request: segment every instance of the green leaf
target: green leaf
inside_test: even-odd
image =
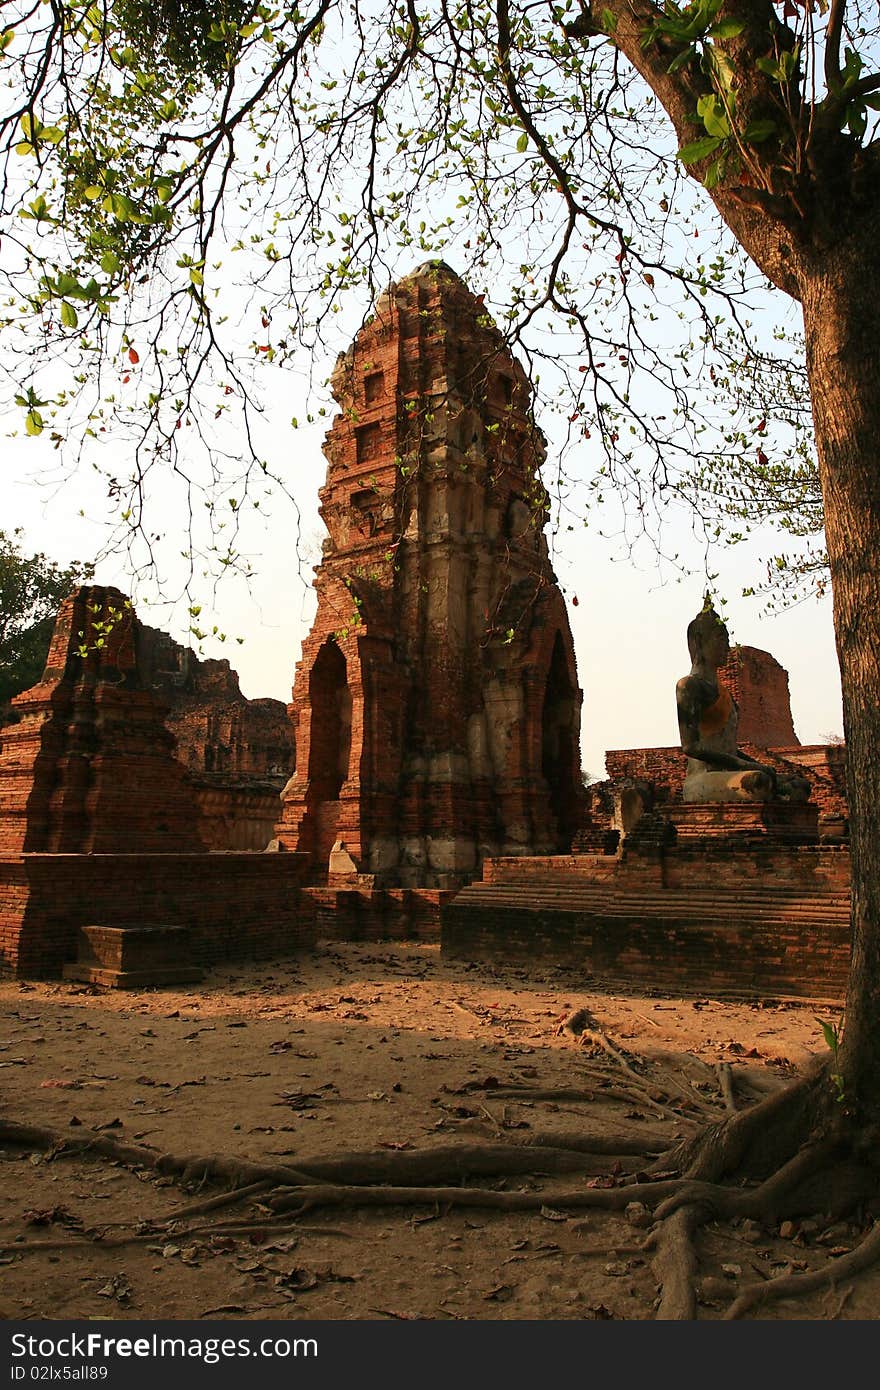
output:
[[[697,106],[697,112],[702,120],[708,135],[722,139],[730,137],[731,131],[730,125],[725,108],[719,97],[714,94],[707,94],[699,99]]]
[[[35,410],[30,410],[27,415],[25,423],[26,433],[30,436],[35,437],[40,435],[45,427],[39,411]]]
[[[68,273],[64,272],[59,272],[54,288],[57,292],[59,296],[70,296],[79,298],[83,297],[83,290],[77,279]]]
[[[65,327],[75,329],[78,325],[78,316],[73,306],[66,301],[63,301],[61,307],[61,322]]]
[[[712,26],[707,32],[706,37],[714,40],[731,38],[739,35],[745,27],[744,22],[733,18],[729,18],[720,21]]]
[[[189,273],[189,278],[192,284],[199,286],[203,285],[204,279],[202,272],[196,268],[190,268]]]
[[[715,153],[722,143],[721,139],[714,137],[703,137],[684,146],[678,151],[678,158],[683,164],[688,165],[695,163]]]
[[[120,268],[120,264],[117,255],[111,251],[107,251],[101,256],[100,265],[105,274],[112,276],[116,274]]]
[[[111,193],[104,201],[102,205],[105,211],[110,211],[119,222],[133,221],[137,214],[137,209],[133,202],[125,194]]]
[[[743,139],[749,144],[758,144],[772,137],[778,131],[777,123],[773,120],[768,118],[753,121],[748,125],[743,133]]]
[[[102,196],[104,192],[103,188],[97,185],[90,185],[85,188],[84,193],[85,198],[90,201],[95,201]]]
[[[864,105],[857,103],[853,103],[849,108],[847,114],[847,125],[849,130],[855,137],[860,138],[865,134],[867,123],[867,112]]]
[[[760,57],[755,60],[755,65],[759,71],[777,81],[784,81],[784,74],[779,64],[775,59],[764,57]]]
[[[527,132],[522,132],[517,141],[516,148],[518,153],[523,153],[528,149],[529,139]]]
[[[836,1057],[838,1051],[839,1041],[838,1031],[836,1026],[827,1022],[817,1018],[816,1020],[820,1025],[825,1043]]]
[[[726,171],[727,163],[726,153],[722,153],[717,159],[712,162],[706,171],[703,181],[704,186],[710,190],[716,187],[723,177]]]
[[[692,59],[696,54],[696,49],[694,45],[689,45],[686,49],[675,58],[669,66],[667,70],[669,74],[676,73]]]

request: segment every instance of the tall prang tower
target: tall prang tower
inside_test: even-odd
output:
[[[327,868],[334,842],[342,840],[357,869],[383,887],[455,888],[476,876],[485,856],[557,853],[569,849],[581,807],[579,737],[581,697],[565,604],[550,564],[544,533],[548,499],[538,476],[546,447],[532,417],[530,384],[481,302],[444,262],[429,262],[385,292],[349,350],[339,357],[330,384],[340,408],[323,445],[329,467],[319,509],[329,532],[316,573],[317,615],[296,670],[292,707],[297,745],[297,767],[285,790],[277,835],[283,847],[311,853],[316,881]]]

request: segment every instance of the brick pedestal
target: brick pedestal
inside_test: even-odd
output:
[[[136,988],[197,982],[203,978],[203,971],[192,964],[190,957],[190,936],[187,929],[179,926],[148,925],[137,927],[112,927],[88,925],[80,928],[78,935],[78,957],[76,962],[64,966],[63,974],[65,979],[89,982],[109,988]]]
[[[713,844],[730,838],[736,841],[767,837],[780,844],[802,844],[817,843],[818,837],[819,809],[813,802],[796,802],[781,800],[745,802],[684,803],[663,807],[662,816],[673,829],[677,841],[705,840]]]

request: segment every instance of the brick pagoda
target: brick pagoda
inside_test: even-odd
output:
[[[532,416],[529,382],[480,302],[447,265],[432,261],[389,289],[332,374],[332,390],[340,408],[324,446],[329,465],[320,508],[329,533],[315,576],[319,608],[294,679],[292,712],[296,728],[297,768],[286,788],[278,837],[285,847],[310,853],[316,879],[326,870],[334,843],[342,840],[356,870],[380,887],[452,888],[476,876],[486,855],[547,853],[568,849],[580,808],[579,722],[581,698],[567,613],[551,567],[544,533],[547,497],[537,477],[546,449]]]
[[[300,949],[314,940],[314,913],[299,891],[309,866],[304,855],[204,852],[199,810],[184,766],[174,757],[174,738],[163,722],[166,705],[144,686],[143,632],[127,599],[116,589],[92,586],[77,590],[61,607],[41,682],[11,702],[16,722],[3,728],[0,740],[0,966],[31,977],[66,974],[102,984],[158,984],[195,978],[204,964]]]
[[[163,722],[167,706],[142,685],[137,652],[139,626],[127,597],[113,587],[83,586],[66,599],[59,610],[43,676],[37,685],[14,698],[10,706],[16,722],[3,729],[0,757],[0,847],[1,852],[95,853],[197,851],[205,848],[196,830],[197,813],[184,768],[174,757],[175,739]]]

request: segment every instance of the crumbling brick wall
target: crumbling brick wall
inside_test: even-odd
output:
[[[277,777],[281,786],[295,766],[295,743],[290,719],[284,702],[270,698],[248,699],[241,692],[238,675],[226,659],[201,659],[163,632],[141,625],[139,637],[139,661],[145,686],[159,695],[168,706],[167,723],[177,739],[177,757],[196,774],[220,775],[234,784],[239,779]]]
[[[732,648],[728,663],[719,673],[719,677],[729,690],[737,703],[739,716],[738,737],[741,744],[748,742],[764,748],[779,748],[797,745],[799,741],[794,729],[791,711],[788,673],[769,652],[749,646],[737,645]]]
[[[174,738],[164,724],[165,706],[142,684],[137,657],[137,622],[128,600],[117,589],[83,585],[60,608],[41,682],[11,701],[16,720],[0,733],[0,852],[95,853],[193,851],[204,848],[197,826],[197,811],[184,768],[174,757]]]

